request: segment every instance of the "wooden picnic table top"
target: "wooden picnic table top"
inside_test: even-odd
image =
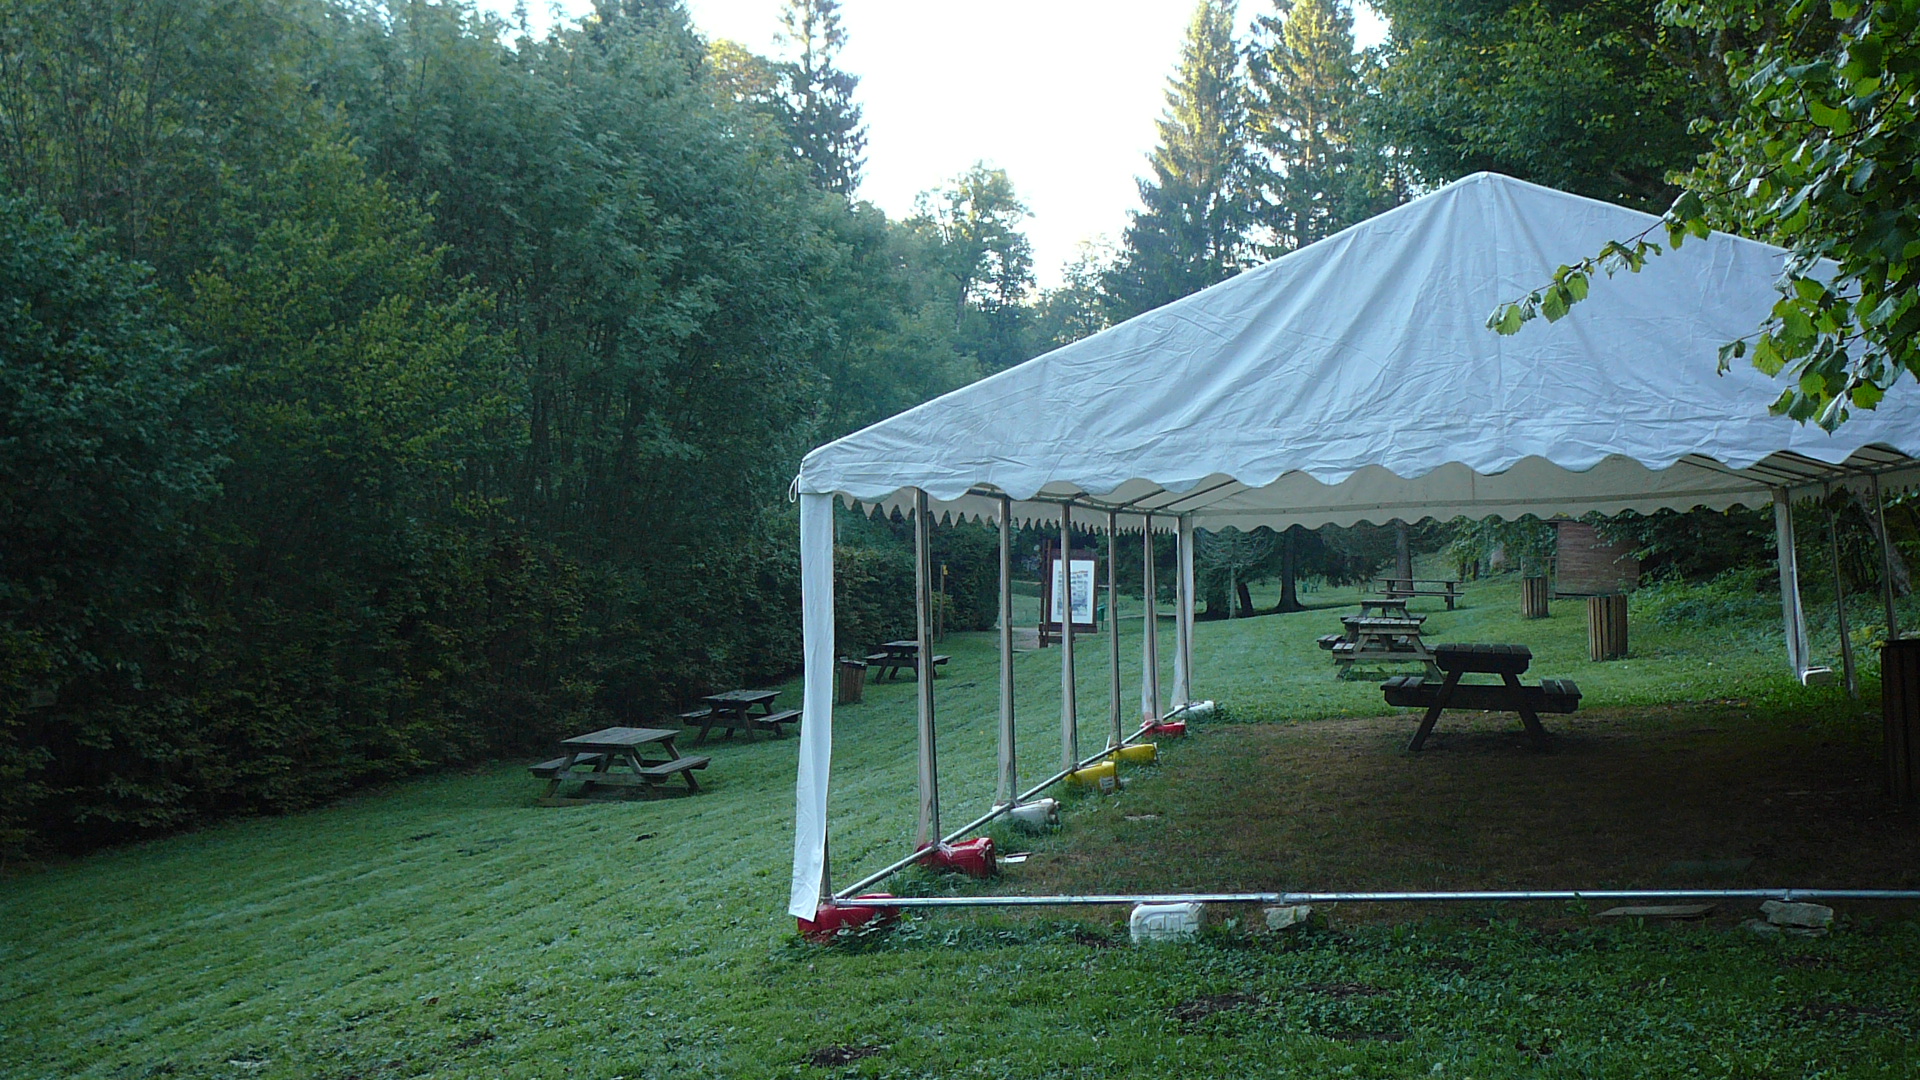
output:
[[[908,639],[883,642],[880,647],[889,651],[904,652],[917,652],[920,644],[917,640]]]
[[[761,690],[739,689],[705,696],[702,700],[722,709],[743,709],[758,704],[770,704],[781,692],[777,690]]]
[[[1342,617],[1343,624],[1356,629],[1389,630],[1400,628],[1416,630],[1424,623],[1426,616],[1382,616],[1348,615]]]
[[[1436,665],[1448,673],[1521,674],[1530,667],[1531,653],[1527,646],[1512,644],[1484,644],[1446,643],[1433,646]]]
[[[658,742],[670,743],[681,733],[677,730],[645,728],[609,727],[598,731],[561,740],[561,745],[576,751],[589,750],[623,750]]]

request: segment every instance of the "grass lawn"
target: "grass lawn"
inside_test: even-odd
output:
[[[829,947],[799,944],[785,915],[796,740],[713,741],[703,795],[552,809],[533,805],[541,786],[518,761],[396,784],[308,814],[247,821],[13,873],[0,883],[0,1076],[265,1078],[818,1076],[1909,1077],[1920,1074],[1920,925],[1907,907],[1843,905],[1841,930],[1827,940],[1764,939],[1732,925],[1749,910],[1686,926],[1601,923],[1576,907],[1327,912],[1307,931],[1266,938],[1223,921],[1196,945],[1129,947],[1114,909],[1034,915],[941,914]],[[1006,840],[1037,852],[991,889],[1603,885],[1686,883],[1915,885],[1916,822],[1877,801],[1877,721],[1837,691],[1793,687],[1764,619],[1636,599],[1633,659],[1590,665],[1575,605],[1523,624],[1511,580],[1471,589],[1462,611],[1431,613],[1433,638],[1528,642],[1537,675],[1575,678],[1588,695],[1578,715],[1547,718],[1555,749],[1526,751],[1506,717],[1448,717],[1423,755],[1400,751],[1412,721],[1383,707],[1373,682],[1337,680],[1313,638],[1338,626],[1334,610],[1200,625],[1196,685],[1224,709],[1117,796],[1074,798],[1058,835]],[[888,862],[911,841],[914,788],[913,685],[869,686],[867,702],[837,713],[832,844],[839,881]],[[991,799],[996,690],[993,634],[954,634],[940,691],[942,789],[955,825]],[[1024,775],[1039,779],[1059,761],[1057,650],[1018,657]],[[1083,744],[1097,744],[1107,708],[1105,636],[1080,649]],[[1129,718],[1136,700],[1140,619],[1121,605]],[[979,888],[913,876],[890,884],[919,891]],[[1308,601],[1343,606],[1352,596],[1328,591]]]

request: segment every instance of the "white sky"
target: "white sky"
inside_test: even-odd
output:
[[[1138,201],[1135,177],[1147,171],[1146,156],[1158,142],[1155,126],[1195,3],[1190,0],[975,0],[935,3],[925,0],[842,0],[842,23],[848,38],[839,66],[861,79],[855,99],[863,106],[869,139],[860,198],[872,201],[896,219],[910,215],[916,194],[942,186],[977,160],[1005,170],[1033,215],[1026,223],[1041,286],[1053,286],[1084,240],[1118,239]],[[685,0],[696,26],[708,38],[729,38],[760,54],[775,55],[781,0]],[[551,17],[574,18],[591,7],[589,0],[527,0],[538,31]],[[1363,45],[1378,42],[1385,28],[1369,8],[1357,4],[1356,35]],[[514,0],[477,0],[481,8],[510,13]],[[1269,8],[1262,0],[1240,0],[1246,19]]]

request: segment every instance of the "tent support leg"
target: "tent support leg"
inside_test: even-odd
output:
[[[1835,590],[1836,620],[1842,659],[1844,681],[1849,697],[1859,697],[1855,665],[1845,607],[1846,593],[1838,542],[1838,514],[1832,504],[1831,483],[1824,485],[1825,499],[1828,517],[1831,559]]]
[[[1142,705],[1143,723],[1157,722],[1161,717],[1157,641],[1157,590],[1153,525],[1152,514],[1145,516],[1143,535],[1143,621],[1144,625],[1142,663]]]
[[[1194,613],[1194,531],[1191,517],[1183,514],[1178,520],[1177,545],[1177,598],[1176,625],[1177,635],[1172,706],[1176,709],[1192,701],[1191,665],[1192,655],[1191,643]]]
[[[1778,487],[1772,489],[1776,525],[1777,559],[1783,610],[1783,622],[1789,662],[1796,679],[1803,679],[1808,668],[1810,651],[1804,613],[1801,605],[1794,529],[1791,511],[1791,498],[1786,488]]]
[[[996,804],[1010,802],[1018,792],[1015,728],[1012,633],[1012,502],[1009,497],[1000,496],[999,572],[1000,724],[998,779],[996,789]]]
[[[1062,769],[1070,771],[1076,768],[1078,760],[1076,677],[1074,645],[1071,567],[1071,504],[1062,503],[1061,510],[1059,559],[1056,575],[1059,603],[1055,605],[1055,616],[1059,619],[1062,663],[1061,716]]]
[[[1899,639],[1898,621],[1896,611],[1891,549],[1884,517],[1884,501],[1877,474],[1870,475],[1871,493],[1874,505],[1876,532],[1879,543],[1882,567],[1882,589],[1885,608],[1886,628],[1885,638],[1890,641]]]
[[[1110,702],[1109,730],[1107,744],[1109,749],[1117,748],[1123,743],[1123,693],[1120,665],[1120,634],[1117,603],[1118,513],[1110,510],[1107,515],[1109,533],[1107,577],[1109,644]]]
[[[940,815],[933,682],[932,600],[931,591],[930,530],[928,500],[924,490],[916,488],[913,495],[916,564],[917,682],[919,745],[919,783],[920,803],[916,847],[924,847],[937,842],[940,836]]]

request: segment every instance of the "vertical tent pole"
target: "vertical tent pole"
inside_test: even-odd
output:
[[[915,545],[916,559],[917,679],[919,743],[919,779],[920,803],[916,848],[937,844],[941,836],[933,684],[931,565],[930,560],[930,529],[928,499],[923,489],[914,490]]]
[[[1144,521],[1143,571],[1144,627],[1142,661],[1142,710],[1143,723],[1157,722],[1160,718],[1158,657],[1157,652],[1157,591],[1153,523],[1152,514],[1146,514]]]
[[[1110,510],[1108,514],[1109,536],[1107,586],[1109,630],[1110,676],[1110,728],[1107,745],[1109,749],[1118,747],[1124,742],[1122,697],[1123,693],[1120,666],[1120,635],[1117,606],[1118,513]]]
[[[1809,664],[1810,649],[1800,596],[1794,526],[1792,520],[1790,495],[1785,487],[1774,487],[1772,491],[1776,525],[1777,559],[1782,599],[1784,628],[1789,660],[1796,678],[1803,678]]]
[[[1178,519],[1177,544],[1177,576],[1176,621],[1177,639],[1172,696],[1172,707],[1177,708],[1192,702],[1191,666],[1192,654],[1191,646],[1194,612],[1194,532],[1191,516],[1181,515]]]
[[[1000,496],[999,570],[1000,672],[1000,726],[998,779],[996,790],[996,806],[1014,801],[1018,793],[1015,735],[1011,581],[1012,499]]]
[[[1896,611],[1890,540],[1884,518],[1884,502],[1877,474],[1872,474],[1870,480],[1882,565],[1882,580],[1886,622],[1886,641],[1898,640],[1899,636]]]
[[[1832,488],[1830,483],[1823,485],[1827,507],[1832,569],[1834,576],[1837,627],[1841,651],[1844,681],[1849,696],[1858,698],[1858,688],[1845,607],[1846,595],[1838,542],[1838,514],[1832,505]]]
[[[833,495],[801,492],[799,499],[804,671],[803,716],[797,767],[794,860],[790,889],[789,914],[811,920],[831,894],[829,885],[826,812],[831,749],[834,669],[833,552]]]
[[[1071,503],[1061,503],[1060,548],[1056,579],[1059,597],[1053,609],[1060,621],[1062,650],[1061,729],[1063,771],[1074,771],[1078,764],[1076,679],[1070,565],[1071,543]]]

